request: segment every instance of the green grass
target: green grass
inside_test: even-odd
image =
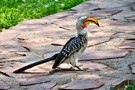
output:
[[[24,2],[21,0],[0,0],[0,29],[4,28],[6,29],[17,24],[22,21],[25,20],[37,18],[39,18],[52,14],[63,11],[68,10],[70,10],[70,8],[79,4],[85,1],[89,1],[87,0],[26,0],[26,2]]]
[[[127,90],[135,90],[135,82],[132,82],[132,84],[127,86],[126,89]]]
[[[111,84],[109,90],[130,90],[135,90],[135,82],[130,82],[130,84],[125,86],[122,88],[117,88],[117,87],[114,89],[113,88]],[[105,90],[108,90],[106,87]]]

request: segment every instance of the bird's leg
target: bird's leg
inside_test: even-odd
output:
[[[82,68],[82,70],[79,66],[75,66],[77,68],[79,68],[77,69],[81,71],[85,71],[89,68]]]
[[[72,67],[70,67],[70,69],[75,69]]]
[[[58,66],[57,69],[58,69],[62,71],[74,71],[76,70],[72,67],[68,68],[62,68]]]
[[[49,74],[53,74],[57,72],[63,72],[63,70],[58,68],[54,68],[56,69],[52,69],[49,73]]]
[[[53,69],[53,71],[64,71],[63,68],[62,68],[58,66],[57,68]]]
[[[58,66],[56,67],[61,70],[64,69]]]
[[[75,71],[75,68],[71,67],[70,66],[70,70]]]
[[[77,68],[81,71],[83,70],[78,66],[74,66]]]

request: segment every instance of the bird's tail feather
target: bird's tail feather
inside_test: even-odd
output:
[[[41,60],[38,61],[23,67],[14,71],[13,73],[20,73],[26,70],[27,69],[31,68],[40,64],[48,62],[56,59],[59,54],[58,52],[57,54],[56,54],[51,57]]]

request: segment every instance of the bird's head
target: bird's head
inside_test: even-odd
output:
[[[89,16],[82,16],[78,18],[76,25],[77,30],[83,30],[88,27],[86,26],[91,23],[93,23],[97,25],[98,27],[99,25],[99,24],[97,20],[93,17]]]

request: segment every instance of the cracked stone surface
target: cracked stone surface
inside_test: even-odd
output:
[[[0,81],[0,88],[1,90],[5,89],[9,89],[11,87],[9,86],[5,83],[2,81]]]
[[[130,65],[131,71],[134,75],[135,73],[135,64],[131,64],[133,65]]]
[[[47,39],[43,38],[39,38],[41,37],[33,39],[27,40],[20,40],[19,43],[21,43],[23,45],[33,45],[46,43],[53,41],[53,39],[45,38]]]
[[[28,50],[26,48],[19,46],[5,45],[7,46],[3,45],[0,45],[0,50],[2,51],[6,50],[4,51],[15,52],[27,52]]]
[[[98,32],[94,32],[95,33],[89,33],[88,38],[88,46],[87,44],[88,47],[92,46],[103,43],[109,41],[111,37],[114,33]],[[52,45],[57,46],[64,46],[66,42],[71,38],[69,36],[68,39],[64,39],[66,38],[59,40],[53,42]],[[94,31],[89,30],[87,31],[92,32]]]
[[[123,57],[127,55],[128,53],[128,51],[124,50],[93,50],[87,49],[80,58],[80,60],[105,60],[110,59]]]
[[[132,7],[133,11],[135,11],[135,7]]]
[[[23,86],[33,85],[42,83],[47,82],[48,82],[50,81],[44,78],[32,78],[34,79],[30,79],[26,81],[20,81],[20,85]]]
[[[94,89],[99,87],[103,85],[102,83],[99,83],[93,80],[75,80],[70,83],[63,85],[58,88],[63,89],[68,89],[66,90],[73,89],[71,90],[76,89]]]
[[[128,39],[118,48],[125,49],[135,49],[135,38],[130,38],[132,39]]]
[[[73,15],[75,12],[69,11],[67,12],[62,12],[51,15],[44,17],[42,18],[44,19],[51,20],[55,19],[59,19]]]
[[[135,0],[95,0],[91,1],[87,1],[76,6],[72,7],[70,11],[62,12],[54,14],[38,19],[25,20],[10,28],[0,33],[0,89],[5,90],[9,89],[10,90],[48,90],[69,89],[73,90],[74,89],[82,89],[105,90],[105,89],[109,90],[111,84],[113,89],[117,88],[121,88],[135,81],[135,24],[134,26],[135,18]],[[76,69],[78,68],[70,69],[71,65],[63,63],[60,67],[64,70],[52,70],[52,66],[55,60],[34,67],[29,69],[22,73],[16,74],[11,72],[31,63],[41,60],[44,58],[48,58],[57,53],[61,50],[64,44],[72,37],[76,36],[76,22],[77,18],[84,15],[87,16],[94,16],[99,21],[100,27],[95,26],[97,25],[92,24],[88,26],[88,46],[86,50],[83,54],[79,59],[79,63],[80,68],[88,68],[86,71],[80,71]]]
[[[77,79],[82,80],[93,80],[103,84],[102,86],[97,89],[93,89],[96,90],[105,90],[106,87],[107,90],[110,89],[110,85],[112,85],[112,88],[115,90],[117,88],[122,86],[123,85],[127,85],[128,83],[126,82],[129,82],[124,80],[126,79],[118,78],[111,78],[107,77],[99,76],[95,74],[91,75],[78,75],[76,79],[79,80]]]
[[[31,87],[26,90],[50,90],[57,85],[55,84],[57,83],[52,82],[48,82],[43,84],[38,85],[34,85]]]
[[[5,59],[11,59],[19,57],[21,57],[25,56],[25,54],[21,54],[13,53],[7,53],[9,54],[5,53],[1,53],[0,56],[0,60]]]
[[[131,16],[126,19],[130,20],[135,21],[135,16]]]

